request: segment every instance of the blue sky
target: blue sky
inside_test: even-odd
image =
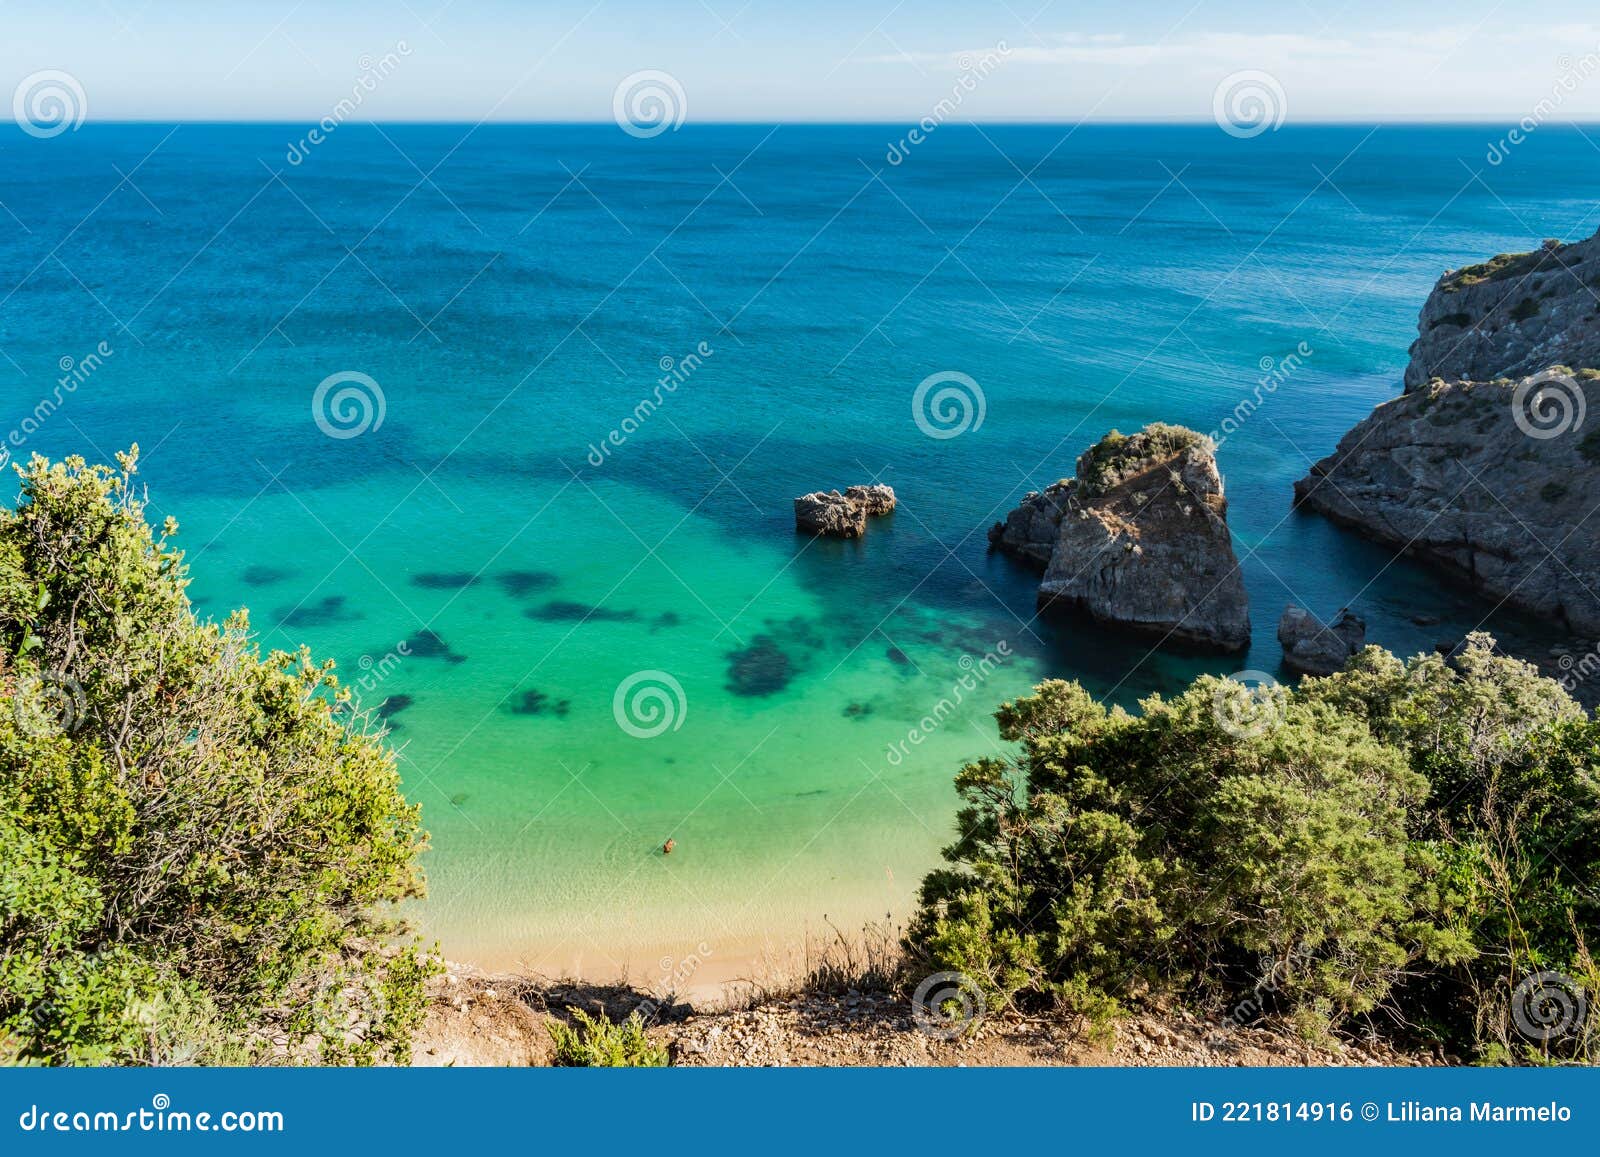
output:
[[[46,68],[68,72],[83,86],[90,119],[316,120],[349,94],[369,65],[391,55],[398,63],[362,97],[357,120],[608,120],[619,80],[641,70],[661,70],[678,80],[691,120],[916,120],[953,91],[967,64],[999,60],[959,101],[958,120],[1209,120],[1219,81],[1242,70],[1266,72],[1282,87],[1289,120],[1516,120],[1554,99],[1544,120],[1600,120],[1600,9],[1568,0],[1514,7],[1505,0],[1438,2],[1151,0],[1088,4],[1066,0],[791,0],[583,0],[534,3],[476,0],[207,0],[0,0],[0,87],[11,92],[22,78]]]

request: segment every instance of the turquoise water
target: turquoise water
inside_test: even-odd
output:
[[[456,957],[529,968],[646,974],[689,951],[743,962],[820,926],[900,914],[950,832],[956,766],[997,749],[991,705],[1055,674],[1126,704],[1207,670],[1276,669],[1275,621],[1290,599],[1327,614],[1353,604],[1376,641],[1405,652],[1479,623],[1486,607],[1289,505],[1291,482],[1398,384],[1419,305],[1439,272],[1495,252],[1594,232],[1600,155],[1580,134],[1545,127],[1501,167],[1484,163],[1492,129],[1305,127],[1241,142],[1213,128],[942,128],[898,167],[882,160],[896,127],[708,126],[638,141],[609,126],[345,126],[297,166],[283,159],[300,126],[93,126],[47,141],[0,136],[0,427],[13,453],[104,457],[137,440],[154,509],[181,520],[204,614],[246,604],[264,647],[309,644],[361,681],[367,706],[386,705],[408,785],[434,837],[422,923]],[[1069,472],[1075,455],[1106,431],[1163,419],[1212,430],[1301,346],[1308,351],[1220,450],[1257,633],[1247,657],[1171,656],[1081,625],[1034,621],[1034,576],[986,552],[985,529],[1024,493]],[[807,542],[792,533],[792,495],[877,478],[896,487],[902,506],[857,543]],[[911,410],[917,383],[945,370],[969,374],[984,394],[983,423],[953,438],[927,437]],[[346,371],[370,376],[384,400],[357,437],[329,437],[312,411],[319,382]],[[671,711],[661,734],[643,738],[618,724],[616,689],[641,671],[667,694],[626,719],[635,732],[655,730],[651,704]],[[943,700],[959,699],[920,743],[907,736]]]

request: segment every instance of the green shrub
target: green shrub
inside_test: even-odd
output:
[[[579,1009],[568,1009],[576,1022],[575,1027],[555,1020],[548,1025],[555,1049],[553,1064],[559,1067],[665,1067],[669,1062],[666,1049],[649,1041],[640,1015],[635,1011],[622,1024],[614,1023],[604,1014],[594,1017]]]
[[[335,714],[340,693],[331,663],[316,664],[305,650],[259,657],[242,611],[221,624],[197,622],[185,593],[188,582],[172,519],[155,535],[133,484],[137,447],[112,470],[71,458],[55,466],[38,457],[20,470],[21,496],[15,510],[0,510],[0,1041],[18,1060],[51,1063],[241,1062],[264,1056],[272,1033],[288,1037],[290,1060],[312,1053],[328,1062],[405,1059],[433,961],[403,937],[387,908],[420,892],[418,810],[402,798],[393,756],[381,740]]]
[[[1492,639],[1475,635],[1453,666],[1429,655],[1405,663],[1370,647],[1341,674],[1248,700],[1238,684],[1205,676],[1175,699],[1150,698],[1137,715],[1100,706],[1077,684],[1052,681],[997,712],[1003,739],[1022,745],[1017,759],[984,759],[964,767],[955,781],[964,803],[946,867],[926,877],[906,945],[931,967],[967,973],[997,1002],[1055,1000],[1082,1008],[1087,998],[1124,1001],[1148,990],[1234,1001],[1247,997],[1288,1016],[1309,1036],[1358,1014],[1432,1035],[1485,1056],[1507,1035],[1506,998],[1521,978],[1552,969],[1595,987],[1584,933],[1600,927],[1595,887],[1600,880],[1600,730],[1553,681],[1494,653]]]

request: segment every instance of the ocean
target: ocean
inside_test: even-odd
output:
[[[1213,126],[943,126],[889,160],[905,126],[697,125],[643,140],[608,125],[345,125],[309,146],[304,125],[91,125],[49,140],[0,133],[0,437],[8,453],[105,459],[137,441],[153,515],[179,519],[201,615],[247,606],[261,645],[335,657],[364,705],[388,718],[409,795],[424,806],[430,896],[413,914],[450,957],[494,967],[650,978],[711,958],[728,976],[868,920],[902,919],[951,832],[961,762],[1003,752],[990,712],[1045,677],[1072,678],[1126,706],[1206,672],[1279,671],[1275,624],[1286,602],[1365,616],[1370,640],[1409,654],[1484,623],[1488,606],[1291,504],[1291,483],[1399,384],[1422,299],[1444,269],[1596,230],[1600,150],[1580,131],[1546,127],[1491,164],[1496,127],[1305,126],[1238,140]],[[1160,419],[1216,433],[1256,636],[1242,657],[1182,656],[1079,623],[1034,617],[1035,574],[987,551],[986,530],[1026,493],[1065,475],[1095,439]],[[796,537],[791,497],[868,480],[893,485],[901,506],[853,542]],[[1487,625],[1538,639],[1540,625],[1495,617]]]

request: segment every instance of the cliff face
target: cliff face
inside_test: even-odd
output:
[[[1600,631],[1600,518],[1593,509],[1600,500],[1600,373],[1587,371],[1566,375],[1542,375],[1519,382],[1453,382],[1421,387],[1382,405],[1344,437],[1336,449],[1295,486],[1296,502],[1445,570],[1491,598],[1533,611],[1590,638]]]
[[[1434,379],[1483,381],[1526,377],[1556,364],[1576,368],[1600,366],[1600,240],[1600,236],[1571,245],[1551,243],[1532,253],[1500,256],[1482,264],[1450,272],[1439,281],[1423,308],[1404,383],[1407,391],[1421,388]]]
[[[1077,460],[1076,475],[1029,496],[989,533],[992,546],[1045,568],[1038,595],[1040,609],[1064,605],[1081,609],[1100,621],[1172,641],[1227,651],[1244,649],[1250,641],[1248,602],[1226,519],[1226,502],[1211,443],[1194,432],[1175,427],[1153,426],[1130,438],[1112,433]]]

